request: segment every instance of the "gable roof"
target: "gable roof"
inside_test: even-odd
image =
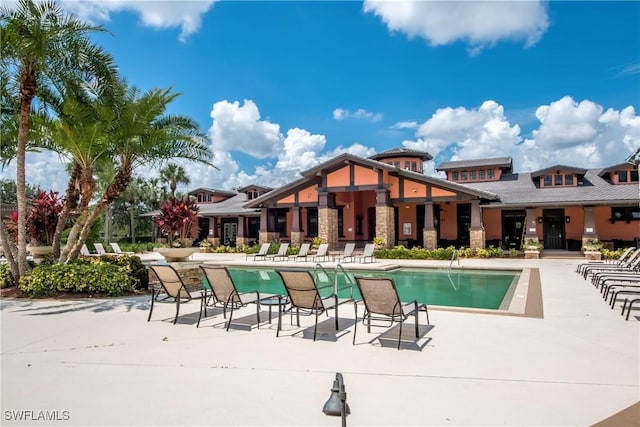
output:
[[[369,159],[376,160],[398,157],[419,157],[423,161],[427,161],[433,158],[428,152],[417,150],[410,149],[403,147],[398,147],[386,151],[369,156]]]
[[[639,168],[635,165],[631,163],[625,162],[623,162],[606,168],[604,168],[599,172],[598,176],[603,176],[609,173],[615,172],[621,170],[625,170],[632,169],[634,170]]]
[[[444,171],[456,169],[463,169],[492,166],[512,170],[512,157],[499,157],[497,158],[490,158],[469,160],[451,161],[442,163],[436,167],[436,171]]]
[[[246,185],[237,189],[238,192],[245,192],[248,190],[253,188],[265,191],[269,191],[273,190],[273,187],[270,187],[257,184],[249,184],[251,185]]]
[[[365,158],[348,153],[344,153],[302,172],[303,177],[284,186],[262,195],[250,201],[244,205],[247,208],[255,208],[271,201],[277,200],[313,185],[321,185],[321,173],[328,173],[341,168],[348,164],[355,164],[373,169],[378,169],[387,170],[391,175],[400,176],[413,181],[429,184],[448,190],[490,200],[499,200],[498,195],[489,191],[475,188],[464,184],[460,184],[434,177],[392,166],[382,162]]]
[[[195,189],[188,192],[187,194],[190,195],[194,195],[200,192],[212,193],[213,194],[230,197],[234,196],[239,193],[233,191],[221,190],[217,189],[200,187]]]
[[[573,173],[577,175],[585,175],[588,169],[574,167],[565,165],[554,165],[537,171],[531,172],[531,178],[534,179],[551,172],[559,171],[563,171]]]

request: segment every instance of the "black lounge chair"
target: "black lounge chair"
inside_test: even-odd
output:
[[[252,303],[256,303],[256,311],[258,326],[260,322],[260,295],[258,291],[239,293],[226,267],[222,266],[205,266],[201,265],[200,267],[204,273],[204,277],[208,283],[211,291],[211,297],[213,301],[209,299],[202,301],[200,314],[197,325],[199,327],[201,316],[204,311],[206,318],[206,308],[208,304],[213,306],[220,305],[223,309],[223,315],[226,320],[226,310],[230,307],[230,314],[226,329],[228,332],[232,319],[234,309],[242,307]]]
[[[154,272],[159,281],[161,289],[157,291],[155,285],[152,289],[151,302],[149,314],[147,321],[150,321],[154,306],[154,301],[156,301],[162,296],[163,298],[158,301],[176,302],[176,312],[173,324],[176,324],[179,314],[180,304],[198,299],[204,300],[207,295],[205,291],[200,291],[190,292],[185,285],[182,279],[171,265],[153,265],[148,268]]]
[[[318,287],[311,273],[306,270],[275,270],[280,276],[287,292],[290,306],[286,311],[296,309],[296,313],[297,325],[300,326],[299,320],[300,310],[306,310],[311,314],[315,314],[315,322],[313,340],[316,340],[318,320],[319,314],[330,309],[335,309],[335,327],[337,332],[339,329],[338,305],[354,300],[352,298],[344,299],[339,299],[336,293],[323,297],[320,294],[320,290],[332,288],[332,285]],[[278,336],[281,328],[281,317],[284,310],[278,310],[279,314],[277,332],[276,336]]]
[[[626,298],[622,307],[621,315],[624,315],[625,309],[627,309],[627,314],[625,320],[629,320],[629,316],[631,312],[632,308],[635,303],[639,303],[637,304],[640,305],[640,298],[630,300]]]
[[[425,311],[427,318],[427,326],[429,323],[428,307],[424,304],[419,304],[416,300],[406,303],[401,302],[393,279],[382,277],[355,277],[356,282],[365,306],[365,310],[362,320],[367,326],[369,334],[371,332],[372,320],[390,321],[388,328],[392,327],[395,320],[400,324],[397,349],[400,349],[402,337],[402,329],[403,323],[409,316],[413,315],[415,323],[415,338],[419,338],[418,311]],[[353,344],[355,344],[357,330],[358,318],[357,302],[354,302],[355,322]]]

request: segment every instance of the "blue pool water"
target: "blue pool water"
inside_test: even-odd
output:
[[[364,276],[391,277],[396,284],[400,298],[404,301],[416,300],[421,303],[432,305],[492,309],[499,309],[505,300],[505,295],[512,295],[507,291],[518,282],[520,271],[484,270],[452,270],[449,276],[447,270],[433,269],[400,268],[389,271],[347,271],[348,278],[341,272],[337,272],[338,286],[350,288],[353,282],[352,288],[339,291],[339,297],[349,297],[352,290],[355,299],[361,299],[353,275]],[[227,267],[240,292],[257,290],[262,294],[287,294],[276,269],[243,267]],[[332,287],[336,274],[332,271],[312,271],[319,286],[331,286],[320,293],[324,295],[332,293]]]

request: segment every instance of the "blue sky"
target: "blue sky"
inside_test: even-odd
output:
[[[556,164],[598,168],[622,162],[640,143],[640,2],[554,2],[478,2],[399,2],[357,1],[281,2],[259,1],[133,2],[129,1],[62,1],[62,5],[87,20],[104,25],[113,35],[100,35],[95,39],[114,56],[124,78],[142,89],[171,86],[183,95],[170,107],[172,112],[193,116],[209,136],[219,170],[188,164],[191,186],[228,189],[253,183],[278,186],[299,177],[299,172],[346,151],[363,156],[401,146],[429,151],[436,159],[425,166],[429,174],[442,161],[511,155],[516,171],[531,171]],[[45,153],[28,157],[28,181],[46,188],[65,189],[64,169],[55,156]],[[13,167],[2,171],[3,178],[14,176]],[[152,175],[157,171],[140,169],[139,174]]]

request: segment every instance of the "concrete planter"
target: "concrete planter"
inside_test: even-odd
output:
[[[602,256],[601,252],[599,251],[584,251],[584,253],[586,260],[601,260]]]
[[[525,257],[525,259],[539,259],[540,257],[540,250],[536,248],[528,248],[524,251]]]
[[[45,256],[43,255],[52,254],[53,252],[53,247],[51,246],[28,246],[28,251],[32,254],[34,258],[41,258]]]
[[[179,248],[156,248],[157,252],[164,256],[167,262],[181,262],[188,261],[189,257],[200,250],[199,248],[191,247],[187,247],[185,248],[181,247]]]

